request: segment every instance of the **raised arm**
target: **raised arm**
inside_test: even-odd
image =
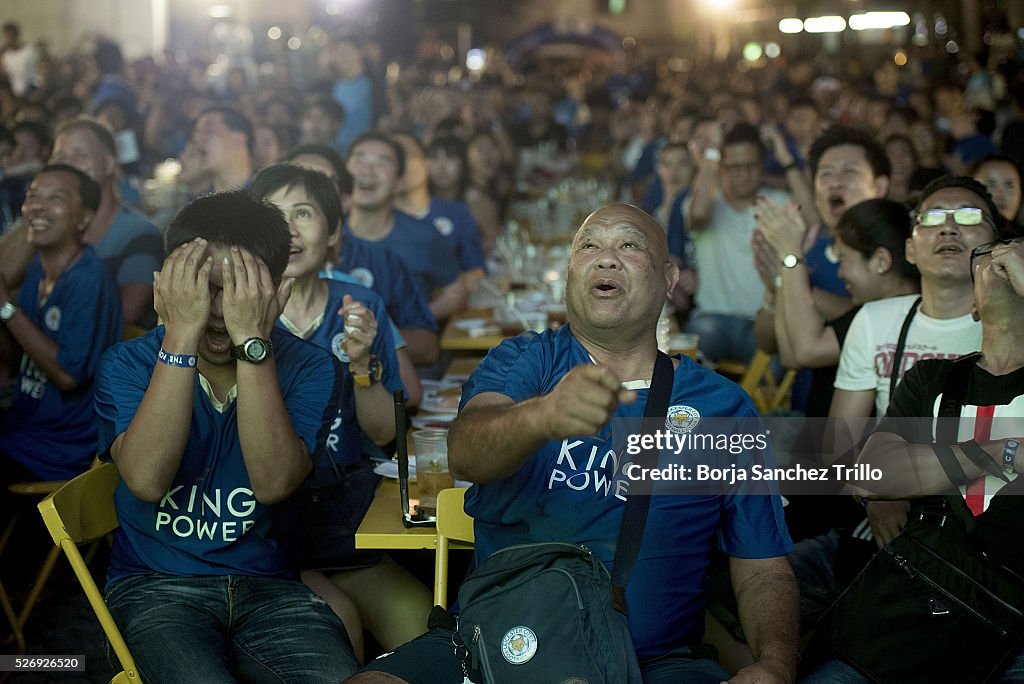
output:
[[[349,357],[349,370],[354,374],[369,374],[371,353],[378,334],[378,323],[372,311],[349,295],[344,295],[342,309],[337,313],[345,319],[345,350]],[[394,439],[396,430],[392,396],[382,383],[378,382],[368,386],[354,384],[356,416],[361,429],[376,445],[383,445]],[[394,342],[388,335],[389,345]]]
[[[296,489],[312,468],[312,458],[288,415],[278,380],[275,360],[271,357],[259,364],[240,361],[236,365],[237,399],[237,422],[240,445],[254,495],[260,503],[271,504],[284,500]],[[284,280],[278,288],[274,286],[267,266],[243,249],[232,247],[223,264],[223,319],[233,345],[240,345],[252,337],[269,338],[271,330],[290,294],[292,279]]]
[[[179,468],[189,433],[197,371],[195,366],[183,367],[157,362],[147,389],[127,429],[114,440],[110,450],[123,480],[134,495],[143,501],[156,502],[168,491]],[[208,322],[210,305],[209,278],[212,262],[205,254],[206,241],[197,239],[178,248],[168,256],[161,271],[155,275],[155,307],[166,327],[162,349],[173,355],[197,355],[200,336]]]
[[[498,480],[512,475],[546,442],[576,435],[593,435],[608,421],[619,402],[628,403],[635,400],[635,392],[621,390],[621,382],[610,369],[600,366],[587,364],[575,368],[565,375],[550,393],[516,403],[508,396],[493,392],[485,392],[472,397],[449,428],[449,462],[452,473],[458,478],[480,483]]]

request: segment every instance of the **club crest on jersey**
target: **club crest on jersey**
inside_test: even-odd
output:
[[[672,432],[679,434],[689,433],[696,428],[700,421],[701,415],[697,410],[689,406],[681,405],[670,406],[667,412],[666,428]]]
[[[501,652],[504,658],[511,664],[518,665],[526,663],[535,655],[538,645],[537,637],[534,631],[524,626],[517,626],[506,632],[501,642]]]
[[[60,329],[61,311],[57,306],[52,306],[44,313],[44,322],[46,326],[50,331],[56,332]]]
[[[371,271],[363,267],[358,267],[351,270],[348,274],[355,278],[366,288],[372,288],[375,279]]]
[[[454,228],[453,222],[447,217],[439,216],[434,219],[433,222],[435,228],[441,235],[447,237],[453,232]]]
[[[344,344],[346,337],[344,332],[339,332],[331,339],[331,349],[335,356],[343,362],[349,363],[350,359],[344,347]]]

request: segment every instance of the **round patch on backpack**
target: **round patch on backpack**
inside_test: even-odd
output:
[[[518,626],[509,630],[504,636],[501,643],[501,652],[506,661],[515,665],[520,665],[530,661],[537,651],[538,642],[536,635],[530,628],[523,626]]]

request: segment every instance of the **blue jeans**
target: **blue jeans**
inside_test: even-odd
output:
[[[734,359],[747,362],[753,357],[757,349],[754,334],[754,321],[727,315],[702,312],[698,310],[691,315],[686,324],[684,332],[700,335],[698,346],[701,352],[705,357],[713,361],[719,361],[725,359]]]
[[[209,683],[260,682],[338,683],[359,669],[343,624],[320,598],[298,581],[232,575],[222,576],[182,577],[155,575],[125,577],[109,586],[104,599],[135,660],[142,680],[149,684],[205,682]],[[120,668],[108,647],[108,656],[116,670]]]
[[[827,660],[816,667],[804,677],[799,679],[800,684],[870,684],[868,680],[859,673],[851,666],[840,660]],[[999,679],[995,680],[997,684],[1019,684],[1024,682],[1024,654],[1017,656],[1010,664],[1007,669]],[[892,657],[899,657],[897,653]]]

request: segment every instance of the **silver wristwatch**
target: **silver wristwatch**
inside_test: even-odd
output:
[[[0,321],[7,322],[14,316],[18,309],[12,302],[5,302],[0,308]]]

